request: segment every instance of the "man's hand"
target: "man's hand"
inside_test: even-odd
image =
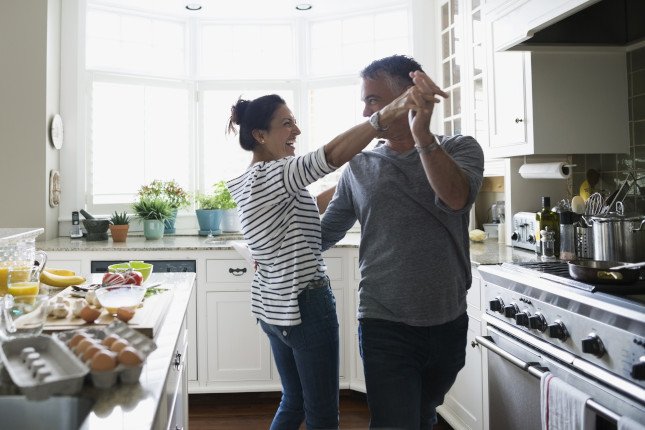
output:
[[[416,145],[423,146],[429,145],[433,138],[429,133],[429,128],[435,104],[441,101],[439,97],[448,98],[448,94],[443,91],[424,73],[420,71],[410,72],[410,76],[415,84],[411,89],[410,97],[414,102],[408,114],[409,125],[415,139]]]

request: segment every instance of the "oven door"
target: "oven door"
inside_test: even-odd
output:
[[[540,405],[540,377],[545,371],[549,371],[557,377],[591,396],[586,407],[595,414],[596,428],[600,430],[617,428],[617,422],[623,414],[639,421],[644,413],[642,405],[579,372],[560,358],[556,358],[524,342],[506,331],[489,325],[487,329],[488,337],[476,337],[476,342],[491,353],[487,354],[490,429],[509,430],[521,429],[532,430],[541,430]]]

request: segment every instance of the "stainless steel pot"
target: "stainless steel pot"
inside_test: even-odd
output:
[[[593,230],[593,252],[594,260],[603,261],[611,261],[634,262],[645,261],[645,216],[634,216],[630,217],[612,213],[607,215],[590,217]]]

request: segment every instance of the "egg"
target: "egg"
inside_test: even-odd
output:
[[[100,310],[93,308],[89,306],[86,306],[81,310],[79,315],[82,319],[88,323],[92,323],[93,322],[100,316],[101,312]]]
[[[130,320],[134,317],[135,311],[134,309],[124,308],[118,308],[116,313],[116,317],[120,320],[124,322],[128,322]]]
[[[81,340],[80,340],[76,347],[75,351],[78,356],[82,356],[89,347],[96,344],[95,340],[91,338],[85,338]]]
[[[123,339],[119,339],[119,340],[114,341],[110,347],[110,350],[116,353],[118,353],[126,347],[129,346],[129,342],[127,340]]]
[[[115,341],[121,339],[121,337],[116,334],[113,333],[104,338],[101,343],[109,348],[110,348]]]
[[[87,361],[93,358],[93,357],[97,352],[106,350],[106,349],[103,345],[96,343],[94,343],[86,348],[82,355],[82,359],[83,361]]]
[[[121,350],[118,354],[117,358],[118,362],[126,366],[137,366],[143,362],[143,357],[141,353],[137,350],[131,346],[127,346]]]
[[[71,348],[73,348],[77,346],[79,342],[87,337],[85,334],[81,333],[76,333],[69,341],[68,346]]]
[[[117,363],[116,354],[110,351],[105,350],[101,350],[96,353],[92,358],[90,364],[90,368],[94,371],[108,371],[112,370],[116,367]]]

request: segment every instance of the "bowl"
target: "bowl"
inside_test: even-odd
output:
[[[118,308],[125,308],[134,309],[140,305],[144,297],[147,288],[142,286],[132,285],[116,285],[114,286],[102,287],[95,290],[96,297],[102,307],[106,308],[108,312],[114,315],[116,314]]]
[[[113,273],[123,272],[129,269],[135,270],[141,273],[143,277],[144,282],[149,278],[153,270],[153,264],[142,262],[144,261],[132,261],[110,265],[108,267],[108,272]]]
[[[86,231],[87,231],[87,236],[86,240],[90,241],[97,240],[108,240],[107,232],[110,224],[110,221],[106,219],[86,219],[82,221]]]

